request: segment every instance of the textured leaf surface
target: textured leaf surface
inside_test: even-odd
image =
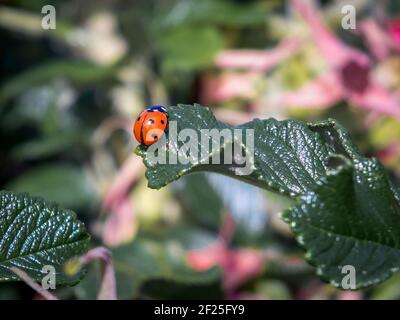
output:
[[[229,144],[241,143],[235,138],[211,141],[209,152],[198,161],[174,164],[157,164],[150,155],[149,149],[140,145],[136,152],[142,157],[147,168],[146,174],[151,188],[159,188],[188,173],[202,171],[212,171],[227,175],[272,191],[282,193],[296,200],[298,204],[284,212],[283,217],[290,225],[299,242],[305,248],[307,260],[317,268],[317,274],[340,289],[345,274],[341,272],[344,265],[353,265],[356,272],[356,287],[361,288],[383,281],[400,268],[400,199],[398,188],[390,182],[383,168],[376,160],[364,158],[353,143],[349,134],[341,125],[334,120],[305,124],[298,121],[278,121],[274,119],[261,120],[257,119],[237,127],[229,126],[216,120],[208,108],[197,105],[179,105],[168,108],[170,121],[177,121],[177,131],[190,127],[200,133],[202,129],[227,129],[231,132],[237,129],[254,129],[254,153],[248,152],[253,169],[252,173],[246,176],[236,175],[238,167],[237,163],[229,164],[205,164],[203,160],[223,153]],[[187,158],[191,155],[183,147],[185,143],[168,131],[166,142],[159,141],[159,150],[165,152],[168,159],[176,157]],[[199,154],[202,149],[200,141],[196,147]],[[242,148],[249,152],[247,145],[241,144]]]
[[[200,137],[195,150],[199,160],[183,164],[179,162],[175,164],[157,164],[149,158],[145,147],[139,146],[136,152],[142,156],[147,167],[146,175],[149,181],[149,187],[158,189],[187,173],[199,170],[206,171],[213,171],[235,177],[264,188],[295,196],[307,190],[317,182],[321,177],[325,175],[326,165],[325,161],[330,154],[328,148],[319,135],[308,128],[306,124],[290,120],[281,122],[274,119],[261,120],[257,119],[243,125],[235,127],[217,121],[209,109],[200,105],[179,105],[168,108],[169,122],[177,121],[177,133],[184,129],[195,129],[200,134],[200,130],[209,129],[230,130],[232,139],[210,139],[209,151],[205,157],[201,157],[202,148]],[[247,148],[245,134],[247,129],[251,129],[254,140],[254,151],[247,149],[248,161],[251,165],[253,170],[251,175],[236,175],[235,170],[241,167],[235,163],[222,165],[204,164],[204,160],[218,153],[223,153],[224,148],[237,142],[234,133],[234,129],[240,129],[243,134],[241,143],[243,148]],[[168,159],[175,157],[179,159],[188,158],[183,147],[184,142],[170,132],[167,143],[163,147],[167,154]]]
[[[87,248],[89,241],[89,237],[82,223],[78,221],[75,214],[71,211],[62,209],[53,203],[47,202],[40,198],[32,197],[25,193],[16,193],[1,191],[0,196],[0,281],[7,281],[18,280],[18,277],[8,269],[13,266],[20,268],[36,280],[40,282],[44,275],[41,271],[44,265],[51,265],[56,268],[56,284],[73,284],[77,282],[81,274],[73,278],[64,275],[63,268],[65,261],[74,256],[82,254]]]
[[[355,159],[354,165],[347,165],[329,173],[325,182],[302,196],[299,205],[285,212],[283,216],[285,221],[289,222],[299,241],[307,250],[306,258],[317,267],[318,274],[327,279],[336,287],[340,287],[343,278],[342,267],[346,265],[354,266],[356,273],[356,287],[361,288],[381,281],[400,269],[400,208],[391,190],[383,168],[374,160],[364,159]]]

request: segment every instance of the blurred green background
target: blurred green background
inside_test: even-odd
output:
[[[400,129],[399,110],[381,97],[376,104],[387,107],[374,109],[363,96],[358,100],[349,93],[337,94],[348,82],[343,68],[341,81],[332,82],[323,90],[317,85],[304,96],[312,100],[280,99],[335,69],[328,58],[320,53],[320,45],[310,29],[290,2],[277,0],[173,0],[97,1],[1,0],[0,6],[0,189],[29,192],[57,202],[75,211],[93,236],[93,245],[104,245],[112,250],[117,279],[118,297],[122,299],[153,298],[312,299],[400,299],[400,276],[394,276],[382,284],[364,291],[341,292],[322,282],[303,260],[303,253],[285,224],[279,220],[279,212],[290,205],[288,200],[233,180],[213,174],[190,175],[158,191],[147,188],[143,163],[132,153],[136,145],[132,132],[132,124],[138,113],[151,104],[201,103],[210,106],[221,120],[236,124],[257,117],[293,118],[308,121],[336,117],[351,133],[365,155],[378,157],[388,170],[395,183],[400,182]],[[369,81],[376,81],[400,103],[400,1],[359,1],[320,1],[315,8],[336,39],[369,55],[372,61],[368,76]],[[93,264],[84,280],[73,288],[58,288],[55,294],[64,299],[95,299],[100,279],[100,267]],[[38,298],[23,283],[0,284],[0,299]],[[341,26],[342,6],[351,2],[357,9],[357,30],[344,30]],[[44,5],[53,5],[56,10],[56,28],[48,30],[41,28]],[[360,28],[362,21],[372,21],[379,29],[378,41],[374,41],[373,30]]]

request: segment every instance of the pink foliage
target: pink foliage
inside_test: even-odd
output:
[[[250,71],[248,72],[226,72],[216,75],[207,74],[203,76],[201,85],[200,96],[200,101],[205,104],[225,101],[236,98],[245,98],[249,99],[255,96],[255,81],[260,78],[260,74],[258,72]]]
[[[368,18],[361,22],[360,27],[361,32],[364,36],[369,47],[374,56],[378,59],[384,59],[388,57],[390,53],[390,50],[394,45],[393,39],[390,36],[387,31],[382,28],[373,18]]]
[[[363,293],[359,291],[343,291],[338,293],[337,298],[339,300],[362,300],[363,298]]]
[[[398,49],[400,49],[400,18],[396,18],[388,21],[387,26],[388,32],[390,36],[395,43]]]
[[[260,251],[252,249],[236,249],[238,250],[229,249],[224,243],[218,242],[205,248],[189,251],[187,254],[187,261],[190,266],[196,270],[200,271],[204,271],[215,265],[221,266],[223,273],[223,286],[226,292],[234,292],[237,288],[248,280],[259,274],[262,270],[264,265],[265,257]]]
[[[336,72],[330,72],[322,75],[314,81],[308,83],[298,90],[287,93],[280,97],[279,104],[286,106],[306,106],[309,108],[328,108],[342,97],[343,93],[342,87],[338,85],[339,82],[337,78],[338,76]]]
[[[139,157],[132,155],[123,164],[106,194],[103,201],[103,208],[111,212],[104,224],[102,232],[102,238],[104,243],[109,246],[117,246],[132,239],[136,229],[136,221],[134,213],[134,208],[129,197],[130,189],[134,182],[142,176],[144,169],[143,163]]]
[[[380,84],[372,75],[374,61],[365,53],[346,44],[326,27],[323,23],[314,1],[302,0],[291,0],[292,7],[304,20],[309,27],[311,34],[318,49],[330,68],[326,73],[322,74],[314,80],[305,84],[302,88],[282,94],[275,102],[280,106],[292,106],[310,108],[326,108],[332,106],[342,100],[365,109],[382,114],[400,118],[400,101],[398,96]],[[200,100],[205,103],[221,102],[237,98],[250,99],[256,97],[255,83],[261,78],[264,73],[294,54],[299,49],[300,41],[294,38],[287,38],[274,48],[266,50],[226,50],[217,55],[214,65],[225,71],[217,75],[206,74],[202,79],[200,94]],[[393,20],[389,22],[386,29],[380,26],[375,20],[367,19],[360,24],[360,31],[365,37],[373,55],[379,59],[383,59],[389,56],[391,50],[400,48],[400,20]]]
[[[204,248],[189,251],[186,256],[187,262],[189,266],[198,271],[204,271],[216,265],[221,267],[223,274],[223,288],[228,296],[234,293],[243,283],[256,276],[263,270],[266,259],[266,255],[261,251],[253,249],[230,249],[228,243],[232,236],[235,228],[233,220],[227,215],[221,228],[220,237],[216,242]]]
[[[298,40],[293,38],[289,38],[284,40],[276,47],[272,49],[260,50],[225,50],[218,54],[215,60],[215,66],[226,71],[219,74],[207,74],[202,77],[200,93],[200,101],[204,103],[210,103],[221,102],[237,98],[248,99],[254,98],[257,93],[255,89],[256,81],[260,79],[263,73],[285,60],[295,52],[299,46]]]
[[[275,48],[264,50],[249,50],[243,49],[229,50],[225,50],[218,54],[215,60],[215,65],[220,68],[225,69],[243,69],[264,72],[270,69],[283,61],[292,55],[299,47],[299,41],[294,38],[288,38],[279,43]]]
[[[255,118],[260,117],[255,114],[247,112],[239,111],[229,110],[222,108],[215,110],[215,114],[218,120],[219,120],[232,125],[237,125],[252,121]]]
[[[111,213],[106,220],[103,226],[102,233],[102,239],[104,243],[108,246],[117,246],[123,243],[125,243],[132,239],[135,233],[136,229],[136,221],[134,211],[134,207],[128,197],[125,197],[122,201],[113,207]]]
[[[323,75],[319,78],[308,84],[298,90],[282,96],[278,101],[284,106],[290,104],[295,106],[312,107],[327,107],[328,104],[332,104],[342,99],[346,100],[350,103],[372,111],[376,111],[382,114],[400,118],[400,103],[394,93],[390,92],[373,79],[371,72],[373,65],[372,60],[364,53],[357,49],[351,48],[332,33],[323,25],[321,18],[313,2],[302,0],[292,0],[291,3],[293,7],[303,18],[308,25],[315,42],[323,56],[331,67],[327,75]],[[371,24],[367,24],[367,28],[371,28]],[[328,91],[326,83],[330,84],[329,85]],[[380,49],[378,54],[382,54]]]
[[[117,205],[128,193],[133,183],[139,178],[140,178],[144,171],[144,166],[140,158],[134,155],[130,155],[125,161],[122,165],[114,179],[104,198],[103,203],[103,208],[107,209],[111,209]]]

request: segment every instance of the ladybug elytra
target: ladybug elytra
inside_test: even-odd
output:
[[[134,134],[137,141],[141,144],[148,146],[154,143],[159,140],[162,135],[164,134],[168,124],[167,111],[165,107],[157,105],[155,105],[141,112],[135,122],[134,127]]]

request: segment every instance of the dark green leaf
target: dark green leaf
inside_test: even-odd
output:
[[[83,225],[72,211],[59,208],[55,203],[45,201],[41,198],[33,197],[25,193],[18,194],[1,190],[0,195],[0,281],[10,281],[19,279],[9,268],[14,266],[20,268],[36,281],[41,281],[45,274],[41,272],[42,268],[47,265],[55,266],[56,274],[56,284],[75,284],[83,274],[81,273],[71,278],[63,273],[64,263],[69,259],[82,253],[87,249],[90,238]]]
[[[144,146],[138,146],[137,153],[142,156],[147,167],[146,175],[149,181],[149,187],[158,189],[188,173],[196,171],[213,171],[231,176],[264,188],[293,196],[303,193],[315,184],[324,175],[327,168],[326,160],[331,152],[319,135],[311,130],[303,123],[291,120],[283,121],[278,121],[274,119],[261,120],[257,119],[237,127],[227,125],[218,121],[207,107],[196,104],[195,106],[187,105],[172,106],[168,108],[169,122],[176,122],[178,133],[183,129],[194,129],[198,134],[198,142],[195,146],[199,161],[185,164],[158,164],[151,160]],[[240,167],[236,163],[220,165],[203,164],[205,160],[216,154],[222,154],[224,149],[235,142],[233,130],[239,128],[244,136],[246,129],[254,130],[250,133],[254,140],[254,152],[245,146],[248,162],[252,164],[253,172],[249,175],[240,175],[234,174],[240,171]],[[210,144],[209,151],[204,159],[200,158],[202,147],[201,149],[200,129],[228,129],[231,133],[231,138],[218,140],[214,139]],[[168,159],[174,157],[186,157],[182,147],[185,143],[175,135],[169,134],[168,139],[168,150],[164,145]],[[246,137],[242,137],[242,144],[246,141]]]
[[[353,143],[347,131],[333,119],[317,123],[304,124],[298,121],[269,119],[263,120],[256,119],[240,126],[232,127],[216,120],[208,108],[197,105],[179,105],[168,108],[170,125],[166,140],[157,142],[158,153],[154,153],[154,147],[139,146],[136,151],[142,157],[147,168],[146,176],[151,188],[159,188],[190,172],[212,171],[227,175],[297,199],[298,205],[284,213],[284,218],[291,226],[299,241],[307,251],[307,259],[317,267],[317,273],[337,287],[341,287],[345,275],[342,271],[342,266],[351,265],[356,269],[356,288],[362,288],[382,281],[400,269],[400,204],[397,189],[388,179],[383,168],[374,160],[363,158]],[[201,143],[201,138],[194,145],[194,153],[188,153],[188,142],[173,134],[175,121],[178,133],[183,129],[192,129],[200,135],[201,129],[212,129],[232,131],[236,129],[252,129],[254,138],[254,151],[232,134],[225,139],[215,139],[208,144],[209,151],[201,157],[196,157],[207,145]],[[209,164],[204,161],[216,156],[222,157],[223,151],[233,144],[240,144],[248,156],[253,168],[252,174],[242,176],[238,164]],[[154,155],[159,156],[164,152],[167,156],[166,164],[158,164]],[[175,157],[188,160],[187,164],[169,164]]]
[[[353,142],[347,130],[339,123],[332,119],[327,120],[315,123],[309,123],[308,126],[311,130],[317,132],[333,154],[342,155],[350,159],[353,159],[361,156],[356,146]]]
[[[353,163],[338,168],[329,172],[327,177],[321,181],[320,185],[301,196],[298,206],[284,212],[283,217],[291,226],[298,240],[307,250],[306,258],[317,267],[318,274],[329,281],[336,287],[341,287],[343,278],[342,267],[348,265],[354,266],[356,273],[356,288],[362,288],[383,281],[393,273],[399,270],[400,260],[400,209],[392,192],[384,170],[375,160],[363,159],[355,159]]]

